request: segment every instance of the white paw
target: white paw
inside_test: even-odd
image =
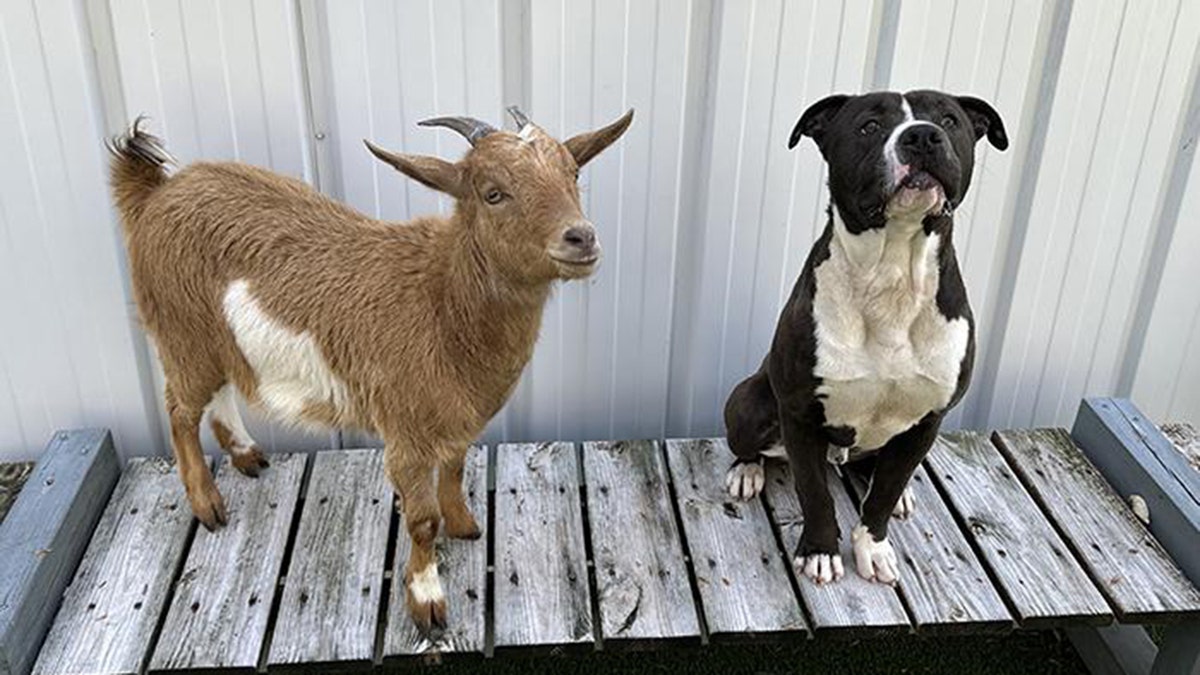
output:
[[[841,556],[836,554],[811,554],[807,556],[797,556],[793,562],[796,574],[809,579],[816,585],[821,585],[837,581],[844,576],[844,568]]]
[[[864,525],[860,524],[853,529],[851,536],[856,566],[859,575],[868,580],[891,585],[896,583],[899,577],[899,567],[894,549],[886,538],[877,542]]]
[[[910,487],[906,487],[903,492],[899,500],[896,504],[892,512],[892,516],[901,520],[907,520],[915,513],[916,505],[915,498]]]
[[[741,500],[748,500],[758,495],[765,485],[765,474],[761,463],[756,462],[740,463],[730,467],[726,476],[726,489],[733,498]]]

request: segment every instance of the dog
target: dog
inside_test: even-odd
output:
[[[846,465],[869,480],[859,523],[851,532],[856,571],[869,580],[893,585],[900,575],[896,555],[887,537],[890,516],[908,518],[914,507],[908,480],[933,443],[944,415],[961,400],[969,384],[974,358],[975,325],[952,244],[953,214],[971,183],[976,142],[985,137],[996,149],[1005,150],[1009,141],[1001,117],[991,105],[977,98],[923,90],[829,96],[810,106],[798,120],[788,142],[790,150],[806,135],[814,140],[827,164],[830,199],[825,230],[813,247],[779,319],[770,349],[757,372],[735,386],[724,407],[728,444],[736,458],[726,475],[726,485],[733,498],[752,499],[764,486],[763,458],[787,456],[804,518],[804,529],[793,558],[797,575],[823,585],[844,576],[834,504],[827,483],[827,464]]]

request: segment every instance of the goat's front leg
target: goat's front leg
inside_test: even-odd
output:
[[[474,540],[480,538],[482,533],[465,500],[462,483],[467,449],[455,450],[451,458],[440,463],[438,477],[438,501],[448,537]]]
[[[434,473],[438,462],[434,456],[411,457],[413,448],[389,446],[387,461],[389,476],[394,488],[400,496],[411,548],[404,575],[407,607],[414,623],[424,635],[438,634],[446,625],[447,607],[445,597],[438,573],[435,545],[440,517],[434,486]]]

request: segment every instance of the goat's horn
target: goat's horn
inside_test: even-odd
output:
[[[465,137],[473,147],[478,140],[496,131],[496,129],[487,123],[471,117],[438,117],[417,122],[419,126],[434,127],[438,126],[450,128]]]
[[[517,125],[519,131],[523,129],[531,123],[528,118],[517,106],[513,105],[506,108],[507,111],[511,116]]]

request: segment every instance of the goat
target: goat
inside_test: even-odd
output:
[[[385,469],[402,505],[413,549],[404,574],[408,610],[425,634],[445,627],[447,609],[433,550],[441,519],[450,538],[478,538],[481,531],[465,503],[461,487],[466,450],[505,402],[531,356],[553,281],[586,278],[597,266],[601,251],[592,225],[582,214],[577,183],[578,169],[618,139],[632,122],[632,109],[611,125],[558,142],[513,107],[519,133],[498,130],[474,118],[442,117],[419,123],[457,130],[473,146],[459,162],[390,152],[364,141],[372,154],[407,176],[454,199],[453,215],[400,223],[375,220],[324,196],[302,182],[238,162],[194,163],[179,170],[161,142],[133,123],[128,132],[111,140],[111,184],[123,226],[133,290],[142,323],[154,342],[163,368],[173,450],[193,513],[209,530],[227,522],[226,508],[202,454],[198,428],[206,411],[216,438],[240,472],[254,477],[268,463],[238,417],[236,392],[285,422],[322,428],[358,428],[379,434],[385,442]]]

